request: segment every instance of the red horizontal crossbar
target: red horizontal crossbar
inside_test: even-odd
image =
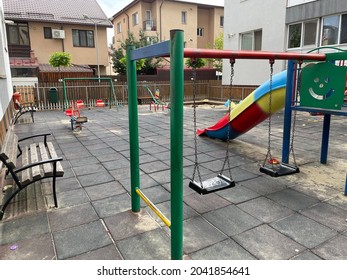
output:
[[[281,60],[302,60],[300,61],[309,60],[323,61],[326,59],[326,55],[321,53],[299,53],[281,52],[259,51],[245,51],[237,50],[239,51],[228,50],[204,49],[184,48],[184,57],[189,58],[214,58],[237,59],[258,59]]]

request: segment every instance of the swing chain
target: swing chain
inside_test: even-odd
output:
[[[197,124],[196,107],[196,97],[197,93],[196,74],[196,62],[197,62],[195,58],[192,58],[191,61],[193,68],[192,74],[193,86],[193,113],[194,133],[194,142],[195,154],[194,167],[192,179],[194,182],[196,172],[197,172],[200,183],[203,188],[201,174],[199,168],[198,159],[197,140],[197,127],[196,122]]]
[[[227,138],[227,143],[225,159],[220,174],[223,174],[225,167],[226,163],[228,164],[229,174],[230,179],[232,179],[231,173],[231,169],[229,156],[229,152],[230,132],[230,124],[231,106],[232,91],[233,85],[234,70],[235,60],[236,59],[232,58],[230,60],[231,71],[230,76],[229,96],[228,98],[229,100],[228,114],[229,120],[228,119]]]
[[[289,153],[292,152],[293,162],[296,167],[296,159],[294,151],[294,145],[295,131],[297,116],[297,110],[294,110],[293,122],[291,136],[292,134]],[[297,84],[295,97],[294,102],[297,102],[300,95],[301,87],[301,81],[302,65],[303,61],[299,60],[298,63],[299,66],[297,70]]]
[[[263,165],[264,167],[268,158],[269,158],[272,166],[272,168],[274,168],[274,164],[271,152],[271,138],[272,130],[271,132],[272,122],[271,118],[272,116],[272,99],[273,79],[273,70],[274,60],[272,59],[269,60],[270,66],[270,71],[269,90],[269,101],[268,108],[269,112],[268,127],[268,141],[267,154],[264,160]]]

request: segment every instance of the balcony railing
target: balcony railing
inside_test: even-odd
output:
[[[156,21],[154,20],[147,20],[143,22],[143,30],[146,31],[157,31]]]

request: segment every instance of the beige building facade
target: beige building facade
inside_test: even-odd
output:
[[[158,38],[162,42],[170,39],[170,30],[175,29],[180,29],[184,31],[185,43],[185,47],[190,48],[211,48],[214,44],[214,39],[223,33],[224,19],[224,10],[223,6],[217,6],[204,4],[194,3],[187,1],[179,1],[169,0],[165,1],[159,0],[134,0],[111,18],[114,28],[114,48],[118,49],[128,36],[129,31],[137,38],[141,29],[149,41],[155,43],[154,38]]]

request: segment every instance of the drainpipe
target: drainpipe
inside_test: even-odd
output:
[[[160,36],[160,42],[162,42],[162,6],[164,2],[164,0],[162,0],[161,4],[160,5],[159,11],[160,25],[160,34],[159,32]]]
[[[65,52],[65,47],[64,43],[65,39],[63,39],[61,40],[62,46],[62,52]],[[64,30],[63,27],[62,25],[60,29],[63,30]]]
[[[127,17],[127,30],[129,33],[130,27],[130,20],[129,16],[125,11],[124,13]]]

